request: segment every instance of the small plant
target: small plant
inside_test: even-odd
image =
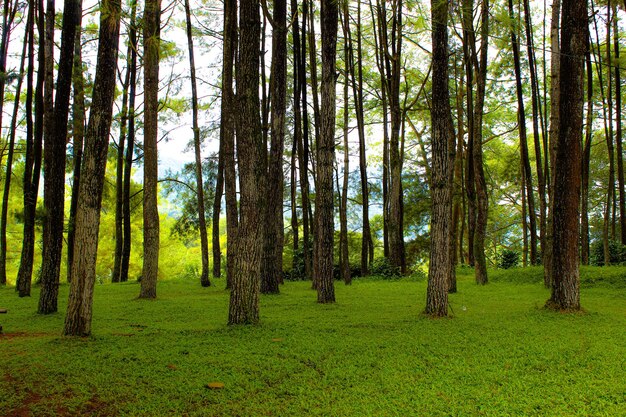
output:
[[[371,275],[377,276],[386,279],[392,279],[401,277],[401,272],[398,268],[391,265],[390,261],[386,258],[375,258],[371,265],[370,271]]]
[[[498,256],[497,263],[498,268],[503,269],[507,269],[512,268],[518,266],[520,259],[520,253],[516,251],[505,248],[501,250]]]
[[[619,241],[611,240],[609,242],[609,246],[610,264],[615,265],[620,265],[626,261],[626,246],[622,245]],[[591,249],[591,254],[590,261],[592,265],[597,266],[605,266],[604,251],[604,246],[602,240],[597,240],[599,241],[594,242]]]

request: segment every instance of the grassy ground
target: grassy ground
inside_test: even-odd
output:
[[[431,320],[421,316],[425,298],[425,282],[359,280],[350,287],[338,284],[336,305],[318,305],[308,283],[286,283],[281,295],[261,297],[262,324],[255,327],[226,327],[228,294],[220,288],[201,289],[195,282],[173,281],[160,282],[158,301],[137,301],[138,284],[98,285],[95,295],[93,337],[84,339],[60,337],[65,315],[39,316],[35,313],[38,291],[29,299],[18,299],[11,288],[0,289],[0,307],[9,308],[9,314],[0,316],[6,334],[0,337],[0,415],[82,415],[315,416],[534,415],[626,415],[626,292],[618,288],[603,287],[583,288],[582,300],[586,313],[567,315],[541,309],[549,293],[538,284],[523,284],[499,281],[480,288],[474,285],[469,276],[461,276],[458,293],[450,296],[454,319]],[[61,311],[65,310],[68,288],[61,286]],[[224,389],[207,389],[210,382],[223,382]]]

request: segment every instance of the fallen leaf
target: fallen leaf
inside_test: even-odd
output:
[[[214,390],[216,390],[223,389],[225,385],[221,382],[211,382],[207,384],[207,388]]]

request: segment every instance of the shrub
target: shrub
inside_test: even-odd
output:
[[[377,276],[386,279],[392,279],[401,277],[401,272],[398,268],[391,265],[390,261],[386,258],[375,258],[371,265],[370,271],[371,275]]]
[[[626,247],[619,242],[614,240],[610,240],[609,245],[610,263],[613,265],[618,265],[624,263],[626,260]],[[604,246],[602,240],[600,240],[593,243],[591,250],[590,263],[595,266],[604,266]]]
[[[504,248],[499,252],[497,259],[497,264],[498,268],[505,269],[512,268],[518,266],[520,259],[520,254],[519,252]]]

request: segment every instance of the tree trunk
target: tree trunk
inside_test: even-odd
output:
[[[293,251],[292,270],[295,270],[298,263],[297,255],[299,250],[299,231],[297,211],[297,187],[298,183],[297,170],[298,146],[302,141],[302,114],[300,105],[301,101],[301,88],[300,81],[301,73],[300,64],[301,60],[300,43],[300,34],[298,14],[298,5],[297,0],[291,0],[291,17],[292,25],[293,53],[293,106],[294,128],[291,161],[291,225],[293,236]]]
[[[553,284],[551,297],[547,303],[548,307],[566,311],[575,311],[580,309],[579,276],[579,214],[580,192],[580,142],[583,120],[583,68],[586,48],[587,22],[588,13],[586,0],[562,0],[562,51],[560,64],[561,74],[559,87],[561,93],[559,107],[559,132],[555,168],[554,207],[553,235],[554,239],[552,270]]]
[[[608,125],[606,140],[609,165],[609,175],[606,196],[606,205],[604,213],[603,232],[603,241],[604,265],[607,266],[611,264],[609,245],[609,240],[611,239],[610,232],[612,223],[611,218],[614,213],[612,210],[614,203],[615,172],[614,161],[613,126],[613,110],[612,87],[612,60],[610,44],[611,34],[611,23],[612,19],[611,10],[611,3],[609,0],[607,8],[607,37],[606,41],[607,47],[607,91],[606,95],[607,101],[606,109],[608,109],[608,117],[605,121]]]
[[[553,238],[552,234],[553,224],[553,210],[554,198],[553,194],[554,184],[554,163],[556,156],[556,150],[558,142],[559,109],[560,91],[559,87],[560,81],[560,37],[559,33],[560,21],[561,0],[553,0],[552,5],[550,31],[551,53],[551,66],[550,70],[551,76],[550,99],[550,121],[549,132],[550,150],[549,148],[551,169],[549,176],[546,174],[549,179],[548,185],[549,209],[546,227],[547,231],[545,238],[546,249],[543,253],[544,277],[544,286],[549,289],[552,285],[552,258]]]
[[[132,246],[131,235],[132,231],[131,226],[130,188],[135,138],[135,110],[136,88],[137,64],[137,37],[136,16],[137,4],[136,0],[131,0],[131,12],[129,25],[128,44],[128,48],[130,52],[127,56],[127,65],[130,76],[129,81],[128,127],[128,132],[124,169],[123,196],[124,201],[123,206],[123,234],[124,238],[122,250],[120,281],[124,282],[128,281],[128,275],[130,260],[131,244]]]
[[[260,266],[262,259],[263,241],[263,215],[265,211],[265,177],[268,163],[264,158],[266,151],[266,145],[263,140],[260,116],[259,85],[259,59],[260,21],[258,0],[240,0],[239,58],[237,62],[237,90],[239,114],[237,128],[237,150],[240,184],[240,212],[241,216],[236,239],[237,250],[233,272],[228,321],[229,325],[242,324],[256,324],[259,319],[259,310],[258,303],[260,284]]]
[[[342,22],[344,41],[344,63],[343,110],[343,145],[344,149],[343,158],[343,179],[341,191],[339,188],[339,184],[337,184],[338,191],[340,191],[340,267],[341,277],[346,285],[351,285],[351,277],[349,261],[348,235],[347,218],[347,206],[348,200],[347,196],[349,183],[349,119],[349,89],[350,65],[351,48],[349,34],[350,16],[347,2],[343,4]]]
[[[220,152],[224,161],[224,181],[227,223],[226,227],[227,233],[227,280],[226,287],[231,288],[236,250],[236,239],[239,222],[237,203],[237,184],[235,160],[235,114],[234,109],[236,105],[233,88],[233,69],[238,42],[237,37],[237,0],[224,0],[224,36],[221,115],[220,138]]]
[[[532,181],[532,174],[529,157],[527,139],[525,108],[523,94],[522,79],[519,46],[518,39],[514,28],[511,28],[511,37],[514,60],[518,110],[518,119],[520,142],[520,149],[522,161],[522,173],[524,176],[526,187],[526,196],[528,207],[528,214],[530,229],[530,261],[531,265],[535,265],[537,261],[537,246],[536,219],[533,188]],[[512,23],[514,20],[513,0],[509,0],[509,15]]]
[[[189,4],[189,0],[185,0],[186,27],[190,67],[192,98],[192,127],[194,138],[195,170],[196,180],[196,192],[201,248],[202,269],[200,282],[203,287],[207,287],[211,285],[209,277],[209,264],[208,241],[205,213],[205,203],[202,173],[202,162],[201,153],[200,130],[198,124],[198,100],[196,82],[196,77],[194,55],[191,16]]]
[[[60,269],[62,252],[64,219],[65,175],[65,161],[70,97],[72,86],[73,59],[76,29],[82,9],[80,0],[66,0],[64,6],[61,46],[54,111],[52,122],[51,136],[46,137],[45,161],[44,204],[46,213],[45,222],[46,231],[44,244],[46,255],[43,259],[41,281],[41,289],[38,310],[39,314],[49,314],[57,311],[58,290],[60,279]]]
[[[620,36],[618,28],[618,16],[616,7],[614,4],[614,16],[613,23],[615,59],[616,63],[615,68],[615,86],[616,108],[616,147],[619,199],[620,240],[623,245],[626,245],[626,196],[624,176],[624,165],[623,161],[622,138],[623,134],[621,125],[622,119],[621,81],[620,40]]]
[[[0,285],[7,285],[6,265],[7,257],[7,232],[8,210],[12,173],[17,121],[20,101],[21,88],[23,83],[23,77],[25,66],[27,46],[29,41],[28,38],[28,31],[29,27],[27,22],[25,30],[24,40],[22,50],[19,73],[20,75],[17,82],[9,135],[10,135],[6,165],[2,204],[0,222]]]
[[[98,55],[91,108],[85,141],[84,161],[79,192],[76,222],[76,243],[71,285],[64,331],[66,336],[88,336],[91,332],[92,304],[95,279],[99,224],[103,185],[105,176],[109,136],[112,116],[112,110],[114,97],[121,10],[119,2],[103,0],[101,4],[102,11],[100,21]]]
[[[447,28],[449,3],[437,0],[431,0],[431,9],[433,26],[432,37],[432,102],[431,106],[432,146],[431,196],[432,200],[430,261],[428,277],[427,298],[425,314],[432,317],[442,317],[448,315],[448,276],[450,268],[450,231],[452,215],[452,194],[451,171],[453,167],[451,163],[451,157],[454,153],[454,134],[450,103],[448,83],[448,37]]]
[[[35,237],[35,215],[41,168],[42,156],[43,126],[43,96],[45,60],[44,55],[44,23],[43,2],[39,0],[36,5],[34,0],[29,5],[29,13],[33,13],[29,38],[29,71],[27,81],[26,113],[27,133],[27,148],[26,152],[23,187],[24,191],[24,227],[22,249],[16,288],[20,297],[30,296],[33,265]],[[34,94],[32,89],[34,65],[34,28],[35,16],[37,20],[39,41],[38,50],[38,67]],[[33,96],[34,98],[34,108],[35,117],[33,121]]]
[[[482,143],[483,139],[482,135],[484,106],[486,90],[489,26],[489,0],[483,0],[481,10],[481,51],[479,65],[477,69],[476,83],[477,89],[474,110],[474,143],[472,161],[474,168],[474,177],[476,188],[476,220],[474,238],[475,279],[477,284],[484,285],[488,283],[487,268],[485,254],[485,244],[488,216],[488,194],[484,171],[483,152]],[[477,55],[474,47],[473,56]]]
[[[581,170],[582,195],[581,196],[581,261],[583,265],[589,265],[590,257],[589,212],[589,186],[590,180],[589,176],[591,149],[593,134],[593,73],[591,60],[589,36],[587,36],[586,66],[587,86],[587,109],[584,148],[583,152]]]
[[[322,100],[321,127],[317,145],[317,166],[318,172],[316,185],[317,249],[317,303],[335,303],[335,296],[333,280],[334,199],[333,184],[333,171],[335,144],[334,140],[335,128],[336,93],[335,89],[336,49],[338,22],[338,6],[336,0],[322,0],[321,7],[322,59],[322,81],[321,86]]]
[[[283,163],[286,107],[287,63],[287,7],[286,0],[275,0],[273,14],[272,55],[270,90],[270,94],[272,98],[271,113],[271,144],[267,182],[267,190],[265,243],[261,281],[261,292],[265,294],[272,293],[279,293],[279,284],[282,279],[283,250],[284,242],[283,200],[284,188]]]
[[[159,233],[158,192],[158,156],[157,152],[158,130],[159,53],[160,35],[160,24],[161,4],[160,0],[147,0],[145,4],[143,36],[144,42],[144,168],[143,218],[144,243],[143,248],[143,267],[140,293],[139,298],[156,298],[159,256]]]

